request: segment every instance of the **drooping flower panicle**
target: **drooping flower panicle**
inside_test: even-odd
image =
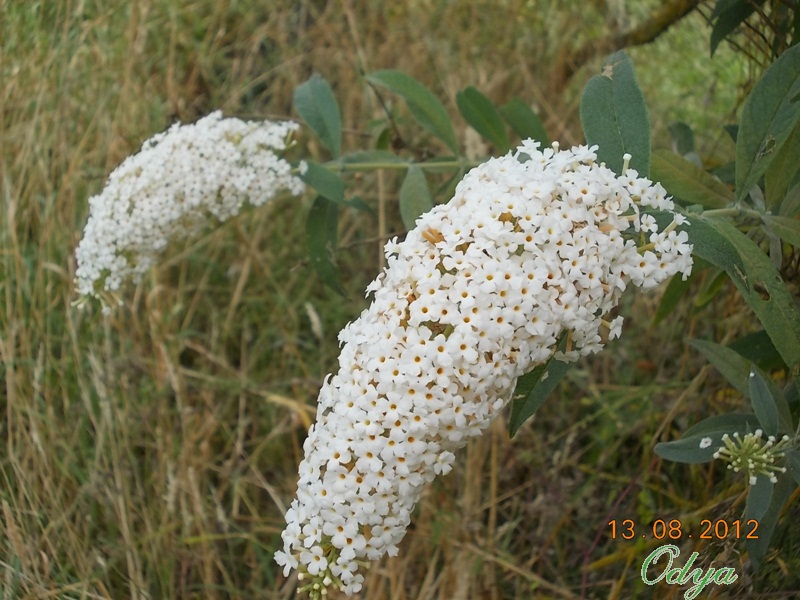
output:
[[[387,553],[394,556],[425,484],[451,469],[455,451],[486,428],[509,400],[518,377],[555,355],[566,362],[602,349],[604,339],[619,336],[623,318],[607,319],[628,284],[649,289],[676,273],[690,274],[692,262],[687,236],[675,228],[684,219],[675,213],[672,223],[660,231],[655,218],[641,211],[646,207],[669,212],[674,206],[662,187],[627,169],[621,177],[596,162],[594,148],[578,147],[560,152],[557,146],[540,151],[537,142],[525,141],[515,153],[492,159],[469,172],[456,189],[455,198],[420,217],[404,241],[386,244],[387,268],[367,289],[375,296],[370,306],[340,333],[339,372],[326,380],[319,394],[317,418],[306,439],[296,498],[287,512],[283,551],[275,553],[286,574],[297,568],[311,597],[320,598],[332,584],[350,594],[360,591],[364,579],[358,567]],[[567,350],[557,353],[557,344],[566,335]]]
[[[125,280],[137,280],[155,264],[159,255],[169,242],[182,239],[213,219],[222,222],[237,214],[245,202],[258,207],[284,189],[296,195],[303,191],[303,183],[291,173],[291,165],[278,154],[285,149],[290,135],[299,126],[292,122],[247,122],[233,118],[223,118],[220,112],[214,112],[194,124],[184,125],[178,124],[146,141],[138,153],[129,157],[111,174],[105,187],[100,194],[90,198],[90,215],[77,251],[76,288],[82,296],[95,296],[116,291]]]

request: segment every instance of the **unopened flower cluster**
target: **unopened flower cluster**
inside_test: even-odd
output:
[[[597,162],[593,148],[581,147],[559,151],[557,146],[540,151],[536,142],[528,140],[514,153],[490,160],[469,172],[456,188],[455,198],[423,215],[403,242],[391,241],[386,245],[387,268],[367,289],[375,296],[371,305],[340,333],[339,372],[325,382],[319,394],[317,418],[305,442],[297,495],[287,513],[283,550],[275,554],[285,573],[298,568],[305,592],[318,599],[333,585],[350,595],[362,589],[363,577],[359,569],[366,561],[396,554],[424,485],[452,468],[454,452],[487,427],[509,400],[518,377],[554,356],[567,362],[601,350],[605,340],[620,335],[622,319],[607,317],[629,284],[649,289],[678,272],[687,277],[691,269],[691,250],[686,234],[675,229],[682,220],[678,215],[662,231],[643,207],[669,211],[674,207],[663,188],[628,169],[621,177]],[[558,344],[565,340],[567,350],[557,353]]]
[[[77,251],[76,287],[81,295],[98,296],[105,292],[115,292],[125,280],[137,280],[156,262],[159,255],[169,242],[185,238],[213,219],[220,223],[238,213],[246,201],[258,207],[284,189],[296,195],[302,192],[303,183],[291,173],[291,165],[277,154],[285,149],[289,135],[299,126],[292,122],[247,122],[233,118],[223,118],[220,112],[215,112],[191,125],[178,124],[146,141],[138,153],[129,157],[111,174],[103,191],[90,199],[90,215]]]
[[[772,483],[777,483],[777,473],[786,473],[786,468],[777,464],[783,459],[790,444],[790,439],[786,434],[778,441],[775,436],[769,436],[764,440],[762,429],[757,429],[752,433],[747,433],[743,436],[736,432],[731,436],[726,433],[721,438],[724,445],[713,454],[714,459],[721,459],[729,463],[727,468],[737,472],[743,472],[747,477],[750,485],[756,485],[759,476],[767,477]]]

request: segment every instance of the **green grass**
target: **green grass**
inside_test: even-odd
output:
[[[0,249],[0,598],[292,598],[296,581],[283,579],[273,560],[320,382],[336,363],[336,333],[364,307],[363,289],[379,270],[375,219],[365,214],[345,214],[341,226],[345,298],[321,287],[305,257],[303,226],[310,199],[281,199],[178,248],[109,316],[73,307],[74,251],[86,220],[89,196],[99,191],[107,174],[148,137],[178,119],[190,121],[216,108],[247,118],[291,116],[291,90],[316,70],[331,80],[343,111],[347,147],[362,147],[369,136],[365,116],[382,117],[374,99],[359,80],[358,68],[400,68],[430,84],[454,114],[454,91],[474,84],[499,103],[515,95],[538,106],[554,138],[578,142],[577,93],[590,72],[581,72],[562,97],[549,97],[545,84],[548,64],[562,47],[598,32],[594,7],[575,15],[531,3],[362,3],[142,0],[22,2],[5,0],[0,6],[2,140]],[[462,452],[457,470],[428,489],[399,555],[368,571],[368,598],[679,598],[678,589],[644,587],[637,571],[648,549],[608,539],[609,518],[700,520],[735,515],[742,505],[741,487],[715,468],[662,464],[651,451],[655,441],[704,417],[742,404],[685,344],[688,337],[751,331],[754,318],[728,291],[703,313],[683,305],[671,324],[650,326],[658,295],[629,298],[627,333],[601,356],[583,362],[535,418],[509,441],[502,420]],[[733,104],[735,75],[724,61],[714,108],[703,106],[695,68],[707,74],[702,24],[694,22],[679,44],[660,42],[632,53],[657,132],[676,116],[704,127]],[[786,537],[755,589],[797,589],[796,540]],[[703,550],[743,572],[738,545]],[[402,229],[388,175],[389,231]],[[366,178],[361,195],[375,204],[376,181]],[[322,319],[322,338],[311,327],[309,309]],[[744,587],[720,592],[716,597],[739,597]],[[302,136],[303,151],[320,152],[313,142]]]

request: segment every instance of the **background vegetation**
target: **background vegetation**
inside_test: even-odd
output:
[[[455,91],[473,84],[498,103],[515,95],[528,101],[543,118],[551,138],[566,144],[582,142],[578,114],[579,91],[604,58],[600,54],[570,79],[555,85],[553,69],[564,52],[645,18],[659,2],[566,3],[504,0],[383,2],[212,0],[108,0],[1,1],[0,141],[0,409],[0,598],[292,598],[296,581],[283,579],[273,561],[320,381],[336,365],[336,333],[364,307],[363,289],[380,268],[374,216],[352,212],[342,216],[340,261],[346,298],[320,285],[307,261],[302,231],[309,199],[284,199],[245,215],[169,254],[169,260],[127,296],[128,304],[108,317],[73,308],[74,251],[87,217],[89,196],[101,189],[108,173],[147,138],[176,120],[191,121],[219,107],[227,116],[291,118],[292,90],[316,71],[332,83],[344,115],[345,145],[358,146],[379,131],[364,124],[386,114],[360,76],[363,69],[396,68],[412,74],[435,90],[455,114]],[[502,421],[462,453],[458,469],[429,488],[399,555],[371,569],[365,586],[371,598],[680,598],[682,588],[643,585],[640,564],[657,542],[611,540],[610,519],[677,519],[695,529],[701,519],[736,519],[744,505],[744,482],[728,480],[719,466],[664,463],[652,452],[654,444],[706,416],[747,406],[686,342],[691,336],[725,342],[756,329],[756,321],[732,288],[680,306],[667,323],[652,324],[659,294],[627,297],[625,335],[600,356],[584,361],[512,442]],[[709,161],[732,150],[721,126],[734,121],[741,93],[759,74],[759,66],[723,44],[709,62],[707,8],[702,6],[652,44],[629,50],[654,123],[655,147],[670,145],[666,127],[678,119],[699,130],[698,152]],[[715,597],[790,598],[800,589],[799,532],[783,526],[763,570],[753,579],[734,540],[688,546],[740,573],[735,589],[714,588]],[[364,179],[362,198],[387,205],[386,233],[402,232],[393,174]],[[477,156],[492,152],[464,127],[461,142]],[[300,138],[303,153],[317,153],[313,140]]]

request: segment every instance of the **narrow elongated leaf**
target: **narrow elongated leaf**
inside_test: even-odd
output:
[[[373,214],[375,213],[374,209],[362,198],[359,196],[353,196],[346,200],[345,204],[349,207],[355,210],[368,213]]]
[[[684,281],[682,277],[676,275],[671,278],[660,301],[653,320],[654,325],[659,323],[673,312],[685,294],[692,282],[692,277],[688,278]],[[696,264],[693,268],[693,274],[697,271]]]
[[[702,435],[686,436],[679,440],[667,442],[660,442],[653,448],[656,454],[666,460],[690,464],[698,464],[709,462],[714,459],[713,455],[723,445],[722,436],[730,431],[711,431]]]
[[[344,296],[344,291],[341,285],[339,272],[332,259],[338,242],[338,206],[321,195],[316,197],[308,216],[306,224],[306,240],[309,258],[316,272],[323,282],[340,294]]]
[[[405,226],[409,230],[413,228],[418,217],[432,208],[433,206],[432,200],[426,177],[421,168],[415,165],[411,165],[408,169],[400,189],[399,196],[401,217]]]
[[[555,389],[569,370],[570,364],[551,358],[547,363],[538,366],[530,372],[519,378],[512,397],[512,405],[509,423],[509,433],[513,437],[525,421],[529,419],[540,407],[544,401]]]
[[[750,560],[753,566],[754,570],[758,570],[766,554],[772,540],[778,520],[784,505],[796,487],[792,478],[787,472],[778,476],[778,483],[773,485],[769,505],[760,518],[756,519],[758,527],[755,532],[756,538],[747,537],[746,546]],[[756,506],[761,503],[753,499]],[[751,518],[746,511],[746,519]]]
[[[505,125],[493,103],[487,97],[474,87],[470,86],[457,93],[456,100],[459,111],[467,122],[480,134],[494,145],[498,153],[505,153],[510,145],[509,139]]]
[[[753,519],[759,521],[765,514],[769,508],[771,501],[775,484],[770,481],[768,477],[760,475],[757,478],[755,485],[750,485],[746,505],[745,516],[747,520]]]
[[[748,334],[738,338],[729,345],[730,349],[736,352],[751,362],[755,364],[765,372],[769,372],[775,369],[785,369],[786,367],[769,336],[766,331],[762,330]]]
[[[710,432],[727,432],[730,434],[737,432],[744,434],[755,431],[758,426],[758,421],[756,416],[751,413],[727,413],[725,414],[712,416],[705,419],[687,429],[684,435],[685,437],[706,435]]]
[[[467,172],[466,168],[463,167],[458,169],[435,189],[433,195],[434,198],[444,198],[449,199],[454,197],[456,188],[458,184],[463,178]]]
[[[623,155],[628,152],[632,157],[630,166],[642,176],[648,176],[650,168],[650,129],[647,110],[642,93],[637,83],[632,65],[624,51],[619,51],[608,58],[600,75],[593,76],[585,87],[581,100],[580,115],[587,143],[591,145],[598,145],[598,159],[619,175],[623,165]]]
[[[699,291],[695,296],[693,304],[697,308],[703,308],[715,298],[720,292],[729,278],[726,272],[716,267],[709,268],[709,275],[705,280]]]
[[[299,176],[308,185],[313,188],[321,195],[331,201],[341,204],[346,204],[344,195],[346,187],[345,182],[335,173],[315,161],[306,160],[307,170]]]
[[[518,98],[514,98],[500,108],[500,113],[513,130],[522,140],[527,139],[533,139],[539,141],[542,147],[549,146],[551,142],[543,124],[541,120],[535,112],[524,102]]]
[[[796,309],[792,296],[775,267],[757,245],[728,221],[718,217],[697,215],[691,218],[690,225],[686,228],[695,253],[707,261],[724,269],[768,333],[787,366],[791,368],[800,362],[800,312]]]
[[[764,176],[765,182],[765,192],[767,208],[773,212],[777,211],[789,190],[797,181],[800,168],[800,123],[794,129],[765,172]]]
[[[758,370],[754,368],[750,373],[749,378],[750,397],[755,413],[764,432],[768,436],[775,436],[778,432],[778,421],[779,417],[776,402],[765,380]]]
[[[751,0],[719,0],[711,16],[711,21],[713,26],[711,35],[710,52],[712,57],[720,43],[730,34],[738,28],[755,10],[755,5],[763,3],[763,0],[757,0],[754,2]]]
[[[678,121],[669,124],[668,129],[673,141],[673,146],[676,153],[682,156],[695,152],[694,136],[692,130],[688,124]]]
[[[381,70],[370,73],[366,77],[368,82],[388,89],[404,98],[411,113],[421,126],[443,141],[455,154],[459,153],[458,142],[450,119],[444,107],[434,95],[427,88],[414,78],[402,72],[395,70]]]
[[[749,361],[728,347],[706,340],[694,339],[689,343],[701,352],[708,361],[724,376],[726,380],[746,398],[750,397],[750,386],[749,375],[751,370]]]
[[[724,445],[722,438],[725,434],[731,435],[735,432],[742,434],[751,432],[759,426],[755,415],[742,413],[729,413],[722,415],[717,415],[704,420],[687,430],[681,440],[657,443],[653,450],[661,457],[667,460],[691,464],[698,464],[711,461],[715,452]]]
[[[736,250],[726,238],[712,226],[707,223],[701,216],[693,214],[689,216],[689,223],[681,227],[688,233],[690,242],[693,246],[693,255],[701,258],[707,262],[728,272],[733,271],[741,280],[741,276],[744,272],[744,265]],[[674,218],[671,213],[654,211],[653,213],[657,220],[660,229],[669,225]]]
[[[717,0],[713,10],[712,11],[709,20],[712,22],[719,18],[720,15],[729,10],[737,4],[747,1],[745,0]]]
[[[698,204],[707,209],[725,207],[733,202],[733,193],[723,182],[685,158],[667,150],[661,150],[653,153],[651,163],[651,175],[654,180],[660,182],[669,193],[679,202],[685,205],[691,205]]]
[[[327,81],[318,74],[314,74],[310,79],[296,88],[293,97],[295,109],[300,116],[314,132],[325,147],[330,151],[334,158],[338,157],[341,152],[341,119],[338,104],[330,86]]]
[[[792,449],[785,452],[786,460],[786,467],[788,472],[799,486],[800,484],[800,450]]]
[[[797,248],[800,248],[800,220],[792,218],[770,215],[763,215],[762,220],[772,233],[778,236],[779,238]]]
[[[781,203],[779,213],[781,216],[794,218],[800,216],[800,181],[792,186],[786,196]]]
[[[691,340],[690,344],[702,352],[712,365],[724,376],[726,380],[742,394],[745,398],[749,398],[755,407],[756,403],[769,402],[774,409],[776,422],[780,431],[789,432],[793,431],[793,423],[789,406],[783,393],[773,381],[765,376],[763,372],[756,368],[755,372],[760,381],[767,389],[769,400],[759,399],[753,399],[753,378],[751,374],[753,367],[750,360],[737,353],[734,349],[704,340]],[[754,411],[760,420],[765,410],[772,413],[772,409],[763,409]],[[766,423],[762,421],[761,428],[768,431]]]
[[[714,168],[709,171],[712,175],[724,183],[732,187],[735,185],[735,162],[732,161],[718,167]]]
[[[742,200],[762,176],[778,154],[800,118],[800,45],[795,45],[781,55],[778,59],[766,72],[755,86],[746,101],[742,111],[737,139],[736,154],[736,200]]]

